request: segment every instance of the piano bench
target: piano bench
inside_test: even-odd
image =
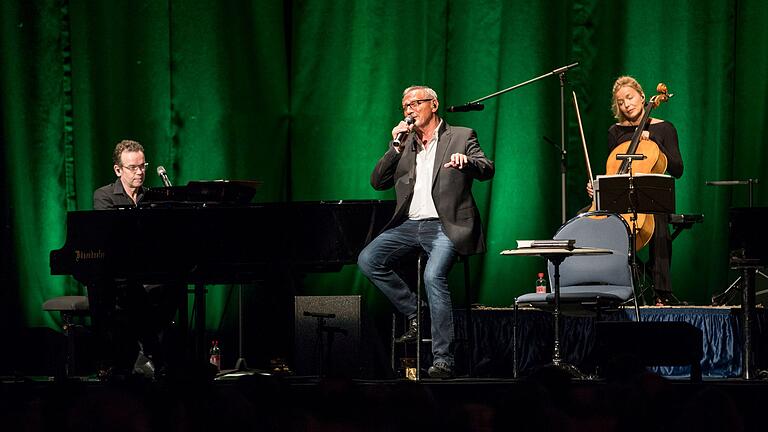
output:
[[[76,370],[75,353],[75,328],[81,326],[75,323],[75,318],[88,316],[90,314],[89,303],[87,296],[60,296],[49,299],[43,303],[42,308],[44,311],[55,312],[60,312],[62,320],[62,329],[66,342],[66,347],[64,363],[64,378],[68,378],[74,375]]]

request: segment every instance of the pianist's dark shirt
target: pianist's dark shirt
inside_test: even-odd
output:
[[[129,207],[136,207],[136,205],[130,198],[125,191],[119,177],[114,183],[107,185],[95,190],[93,197],[93,206],[94,210],[108,210]],[[144,196],[145,189],[142,187],[138,190],[137,201],[140,205]]]

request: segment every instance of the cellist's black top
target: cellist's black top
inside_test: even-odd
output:
[[[653,123],[649,121],[645,129],[649,131],[650,139],[655,142],[666,156],[668,160],[667,173],[676,178],[680,178],[683,173],[683,163],[679,148],[677,131],[671,122],[661,121],[657,123]],[[631,140],[633,134],[637,126],[625,126],[617,124],[613,124],[608,130],[608,151],[609,153],[620,144]]]

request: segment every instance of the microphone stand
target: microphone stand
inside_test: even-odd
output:
[[[565,74],[567,67],[558,74],[560,86],[560,105],[561,127],[561,145],[560,149],[561,159],[561,223],[564,225],[567,219],[566,202],[567,170],[567,150],[565,138],[565,107],[564,96]],[[578,65],[578,63],[574,63],[574,65]]]
[[[243,339],[244,329],[243,296],[243,285],[239,283],[238,288],[238,358],[236,361],[234,369],[220,371],[217,375],[217,378],[225,378],[229,376],[258,375],[272,375],[267,371],[256,369],[250,369],[247,364],[243,351],[244,347]]]
[[[560,84],[560,115],[561,137],[560,153],[561,157],[561,215],[562,223],[566,223],[566,191],[567,169],[567,148],[565,138],[565,99],[564,95],[565,77],[566,72],[576,67],[580,64],[576,62],[569,65],[564,66],[547,73],[507,88],[488,95],[467,103],[454,111],[458,112],[472,110],[479,110],[483,107],[480,102],[490,99],[524,86],[551,76],[558,76]]]

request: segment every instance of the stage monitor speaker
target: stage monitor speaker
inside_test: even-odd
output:
[[[682,322],[643,321],[639,322],[630,321],[626,322],[598,321],[596,325],[596,350],[597,360],[602,370],[610,374],[618,373],[632,366],[691,366],[691,381],[701,381],[701,367],[700,362],[703,356],[703,339],[701,330],[688,323]]]
[[[299,375],[312,376],[316,375],[358,377],[361,371],[361,295],[349,296],[295,296],[294,357],[294,370]]]

